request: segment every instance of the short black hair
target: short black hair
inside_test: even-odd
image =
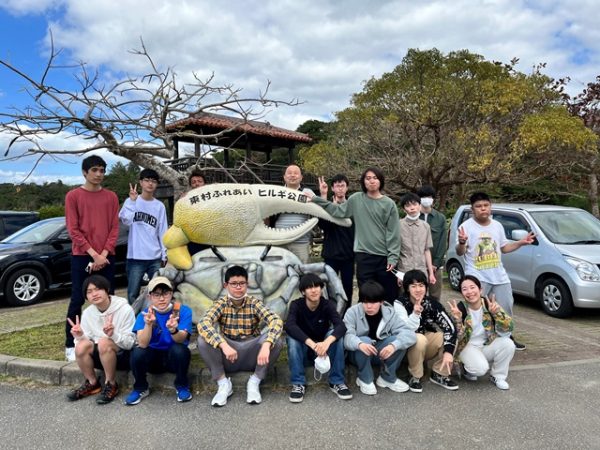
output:
[[[161,180],[158,174],[155,170],[151,169],[144,169],[140,172],[139,179],[142,180],[147,178],[149,179],[153,179],[157,181],[157,182]]]
[[[400,204],[402,208],[408,204],[415,203],[420,204],[420,198],[417,194],[410,192],[403,195],[400,200]]]
[[[416,283],[420,283],[424,284],[427,289],[428,283],[427,277],[423,271],[419,270],[409,270],[404,274],[403,281],[403,287],[404,291],[408,296],[409,285]]]
[[[346,175],[342,174],[338,174],[334,175],[331,181],[331,183],[332,185],[337,182],[345,182],[348,187],[349,185],[349,180]]]
[[[381,284],[373,280],[368,280],[361,285],[359,289],[359,302],[366,303],[376,303],[384,301],[386,295],[385,290]]]
[[[488,194],[484,192],[474,192],[469,198],[469,200],[472,207],[477,201],[486,201],[491,202],[491,200]]]
[[[194,177],[201,177],[206,185],[206,178],[204,174],[201,170],[197,169],[195,169],[189,174],[188,179],[188,185],[191,185],[191,179]]]
[[[99,156],[95,155],[91,155],[87,157],[82,161],[82,170],[87,173],[92,167],[102,167],[106,170],[107,165],[103,158]]]
[[[231,278],[234,277],[238,276],[243,277],[247,280],[248,280],[248,273],[247,271],[244,267],[237,265],[228,268],[225,273],[224,278],[224,280],[227,284]]]
[[[417,194],[420,198],[427,197],[435,198],[436,196],[436,192],[434,188],[430,185],[423,185],[417,190]]]
[[[379,188],[381,192],[384,188],[385,184],[385,177],[383,173],[380,168],[374,167],[367,167],[369,168],[365,169],[360,178],[361,187],[362,191],[366,193],[367,191],[364,181],[365,181],[366,174],[369,172],[373,172],[379,181],[380,182],[380,186]]]
[[[82,285],[82,289],[83,297],[87,300],[87,290],[90,284],[93,284],[97,289],[103,290],[107,292],[107,295],[110,291],[110,283],[107,278],[98,274],[94,274],[87,277],[84,281]]]
[[[476,277],[472,275],[465,275],[459,282],[459,289],[461,288],[464,281],[469,280],[473,282],[480,290],[481,288],[481,284],[480,280]]]
[[[319,286],[317,287],[323,288],[325,285],[323,281],[317,274],[313,273],[306,273],[300,278],[299,287],[300,293],[304,293],[305,290],[309,288]]]

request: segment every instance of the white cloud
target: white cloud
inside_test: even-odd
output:
[[[520,60],[518,69],[527,73],[538,63],[547,62],[546,73],[555,78],[569,76],[575,81],[571,90],[579,91],[583,84],[595,80],[600,66],[600,28],[596,25],[598,0],[435,0],[423,1],[405,0],[369,2],[362,0],[235,0],[227,2],[199,0],[10,0],[2,7],[17,14],[46,12],[57,47],[64,47],[73,58],[100,67],[107,78],[118,79],[125,73],[138,74],[147,69],[144,59],[130,54],[129,50],[140,47],[140,36],[156,62],[164,66],[171,65],[186,80],[193,71],[203,78],[215,73],[215,84],[232,84],[243,89],[243,96],[255,96],[271,80],[270,97],[285,100],[299,98],[304,103],[296,107],[276,108],[265,119],[276,125],[294,129],[303,121],[313,118],[326,120],[348,105],[352,94],[360,90],[363,81],[391,70],[400,63],[408,48],[426,49],[436,47],[444,52],[465,49],[481,54],[487,59],[507,62],[516,57]]]

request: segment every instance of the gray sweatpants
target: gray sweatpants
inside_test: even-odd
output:
[[[283,346],[283,341],[280,337],[272,346],[270,353],[268,365],[257,365],[257,357],[261,347],[268,334],[262,334],[259,336],[238,341],[231,340],[225,337],[228,344],[237,351],[238,357],[236,361],[232,363],[226,359],[220,348],[214,348],[210,345],[200,336],[197,341],[199,354],[206,364],[211,372],[212,379],[216,381],[223,377],[224,373],[233,373],[241,371],[253,371],[257,378],[264,379],[268,370],[277,360],[280,352]]]

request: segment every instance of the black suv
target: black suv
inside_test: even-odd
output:
[[[64,217],[60,217],[38,221],[12,235],[0,242],[0,290],[9,304],[16,306],[30,305],[39,301],[46,289],[60,287],[70,283],[70,259],[72,243],[67,231]],[[120,223],[116,252],[116,261],[115,272],[117,276],[125,274],[125,265],[127,250],[127,242],[128,228]]]
[[[7,211],[0,211],[0,240],[33,223],[39,221],[39,216],[37,212]]]

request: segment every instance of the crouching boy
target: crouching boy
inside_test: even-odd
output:
[[[86,381],[78,388],[70,392],[67,396],[69,400],[74,401],[90,395],[100,393],[96,400],[97,404],[105,404],[110,402],[118,395],[118,387],[115,377],[117,369],[125,370],[129,368],[129,351],[135,343],[135,337],[132,331],[135,318],[132,308],[124,298],[109,295],[110,283],[106,278],[100,275],[92,275],[85,279],[82,287],[83,295],[90,304],[88,308],[84,310],[80,322],[78,315],[74,321],[67,319],[71,326],[71,333],[74,338],[76,361]],[[96,376],[95,368],[104,370],[105,382],[103,388]]]
[[[259,300],[247,294],[248,276],[246,269],[240,266],[232,266],[225,271],[224,286],[227,290],[227,295],[215,301],[213,305],[198,324],[198,348],[200,355],[210,370],[213,380],[217,382],[218,390],[211,403],[214,406],[224,406],[233,392],[232,382],[225,374],[241,371],[254,371],[247,383],[247,404],[258,404],[262,402],[259,385],[266,375],[268,369],[277,359],[282,348],[281,336],[283,325],[281,318],[270,310]],[[261,322],[267,326],[267,333],[261,334]],[[216,325],[220,327],[220,332],[216,330]]]
[[[290,402],[298,403],[303,400],[306,387],[305,368],[316,357],[329,359],[329,387],[340,399],[347,400],[352,399],[352,394],[344,382],[344,357],[343,338],[346,331],[345,326],[336,310],[335,304],[321,296],[324,283],[319,276],[313,273],[308,273],[300,278],[299,289],[303,297],[291,302],[285,329],[287,334],[288,362],[291,375],[292,389],[289,398]]]
[[[144,398],[149,395],[149,386],[147,380],[147,372],[156,373],[170,372],[175,374],[174,384],[177,392],[177,402],[186,402],[191,400],[192,396],[189,385],[188,374],[191,354],[188,345],[190,336],[193,330],[192,325],[192,310],[187,306],[173,301],[173,287],[169,279],[162,276],[152,278],[148,285],[148,289],[151,305],[138,315],[133,329],[137,334],[138,345],[133,348],[131,356],[131,368],[134,379],[133,389],[126,399],[124,404],[131,405],[136,405]]]
[[[347,310],[344,319],[347,330],[344,340],[345,347],[349,352],[349,361],[358,367],[357,384],[364,395],[377,395],[377,389],[375,385],[372,364],[376,364],[381,366],[380,374],[376,382],[377,386],[390,389],[395,392],[404,392],[409,389],[408,385],[396,377],[396,371],[408,348],[416,342],[416,335],[400,318],[395,312],[392,306],[384,302],[385,290],[379,283],[370,280],[362,284],[359,290],[359,303]]]

